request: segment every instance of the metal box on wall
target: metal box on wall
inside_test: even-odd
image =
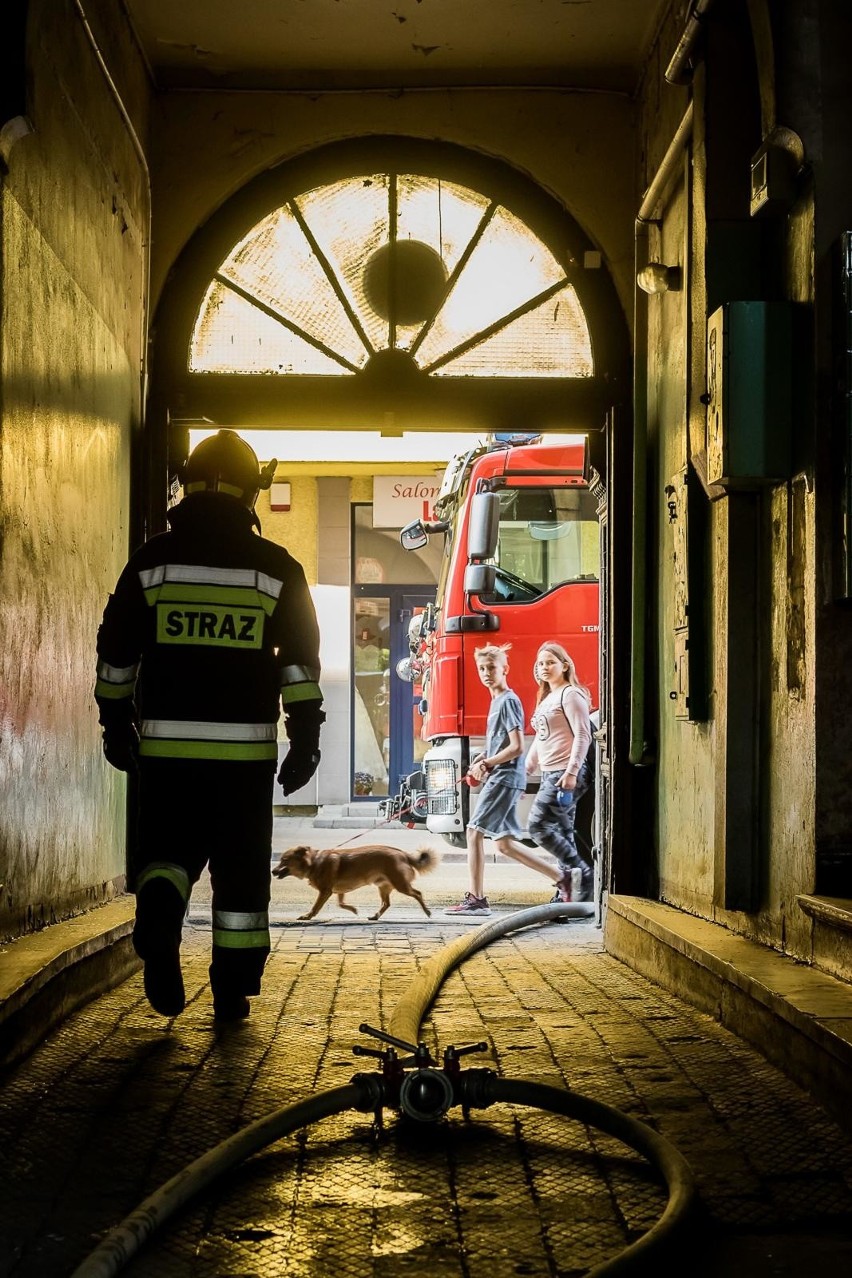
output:
[[[694,473],[687,467],[676,473],[664,490],[669,527],[672,535],[671,543],[674,662],[668,694],[676,719],[700,723],[708,718],[705,674],[707,633],[704,611],[703,547],[705,532],[704,499]]]
[[[791,303],[781,300],[729,302],[717,309],[708,320],[707,351],[707,483],[735,490],[752,489],[786,480],[790,473],[792,414],[792,326]]]

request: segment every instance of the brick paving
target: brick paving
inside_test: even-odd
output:
[[[180,1168],[248,1123],[374,1066],[351,1055],[362,1020],[385,1028],[417,970],[470,924],[434,913],[431,923],[405,917],[401,906],[376,925],[332,913],[306,926],[279,904],[264,987],[244,1025],[215,1029],[207,981],[210,929],[199,907],[185,930],[184,957],[188,1008],[171,1024],[148,1009],[138,974],[72,1016],[0,1083],[4,1191],[0,1199],[0,1273],[3,1278],[53,1278],[70,1274],[109,1229]],[[633,1150],[578,1123],[523,1107],[495,1106],[464,1121],[458,1109],[440,1124],[411,1127],[390,1113],[379,1137],[366,1115],[349,1112],[323,1121],[258,1153],[175,1216],[126,1268],[132,1278],[313,1278],[431,1273],[441,1278],[502,1278],[511,1275],[579,1275],[616,1254],[658,1219],[666,1198],[655,1172]],[[679,1261],[676,1273],[763,1276],[800,1274],[824,1261],[840,1269],[852,1259],[852,1142],[800,1089],[729,1032],[604,953],[593,922],[533,927],[504,937],[451,973],[423,1023],[422,1036],[434,1051],[483,1039],[490,1052],[465,1063],[578,1091],[656,1126],[693,1164],[701,1196],[688,1264]]]

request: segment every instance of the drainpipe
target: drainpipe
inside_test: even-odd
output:
[[[692,55],[701,34],[704,19],[714,0],[697,0],[691,12],[682,35],[665,73],[666,82],[683,87],[691,82],[694,70]]]
[[[680,163],[681,153],[692,136],[693,106],[690,102],[660,165],[644,196],[635,220],[634,287],[633,421],[634,425],[632,552],[631,657],[630,729],[629,762],[635,765],[649,764],[650,760],[645,728],[646,602],[647,447],[647,295],[638,287],[638,275],[648,263],[648,236],[650,226],[659,222],[654,216]]]
[[[90,46],[104,81],[116,107],[139,163],[144,185],[145,206],[143,212],[142,273],[143,273],[139,339],[140,349],[140,403],[139,408],[140,430],[145,420],[148,372],[148,336],[149,320],[148,313],[150,293],[152,223],[152,184],[146,153],[117,85],[110,71],[87,16],[82,0],[71,0],[86,38]]]

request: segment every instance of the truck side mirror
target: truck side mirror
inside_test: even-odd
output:
[[[420,549],[428,543],[428,534],[421,519],[415,519],[401,529],[399,536],[401,546],[407,551]]]
[[[431,521],[425,521],[418,519],[411,522],[400,531],[400,542],[404,549],[409,550],[419,549],[426,545],[430,535],[447,531],[450,527],[450,522],[445,520]]]
[[[402,680],[406,682],[413,683],[417,681],[422,674],[422,667],[410,657],[406,657],[398,661],[395,668],[397,676]]]
[[[500,505],[499,496],[495,493],[476,493],[472,500],[468,536],[468,557],[472,559],[483,559],[492,557],[496,553],[499,527]]]
[[[496,570],[493,565],[479,564],[467,565],[465,572],[463,586],[465,594],[479,596],[493,594],[496,582]]]

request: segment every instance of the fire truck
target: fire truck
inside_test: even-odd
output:
[[[430,743],[419,769],[403,780],[399,793],[384,804],[387,816],[426,826],[454,846],[465,846],[465,830],[477,802],[477,791],[464,782],[470,761],[483,747],[490,696],[477,675],[474,650],[487,644],[509,644],[510,684],[523,702],[527,727],[535,705],[534,661],[540,644],[550,638],[564,645],[574,659],[578,677],[591,691],[593,711],[598,704],[600,533],[586,439],[550,444],[539,435],[492,435],[487,441],[455,456],[447,468],[429,521],[418,518],[400,531],[401,546],[418,550],[435,534],[444,538],[444,554],[435,603],[413,619],[409,631],[410,656],[399,662],[396,673],[420,691],[418,709],[423,718],[422,737]],[[523,823],[537,784],[533,778],[519,812]]]

